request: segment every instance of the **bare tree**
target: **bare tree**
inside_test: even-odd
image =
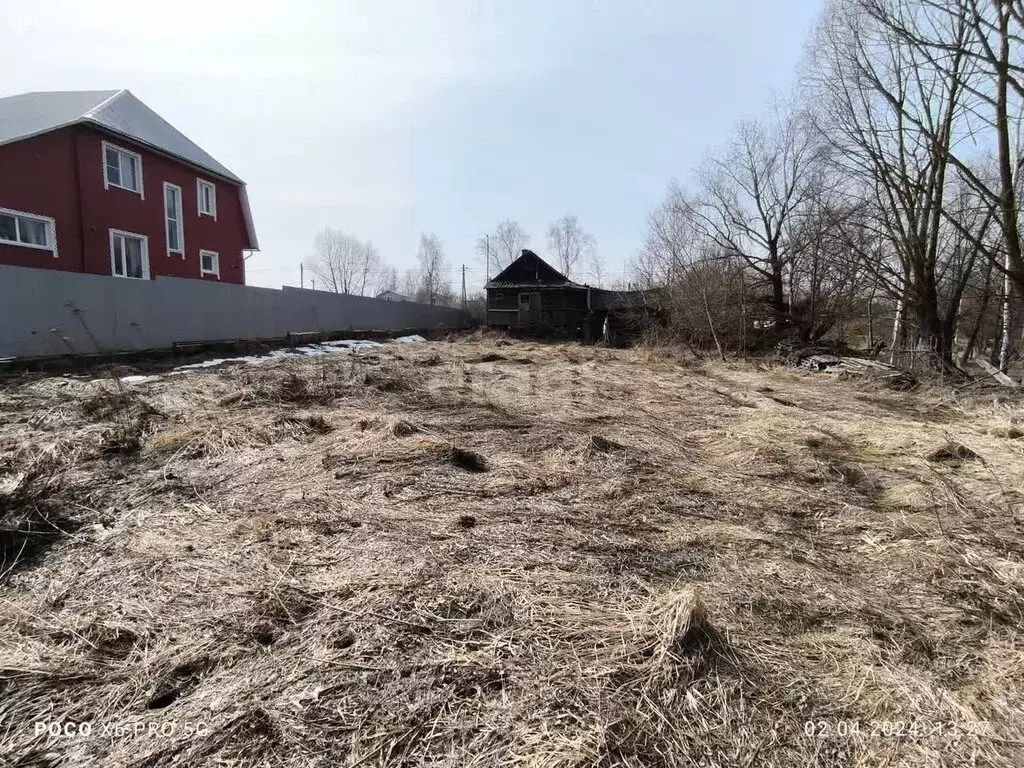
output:
[[[705,234],[704,223],[696,208],[696,201],[689,197],[674,180],[669,186],[665,200],[649,215],[647,238],[637,257],[631,261],[627,273],[632,280],[644,288],[660,287],[663,299],[662,307],[675,329],[697,347],[713,346],[721,358],[729,346],[742,347],[744,343],[744,310],[746,287],[743,273],[750,268],[740,256],[725,252]]]
[[[687,198],[679,184],[673,180],[669,185],[665,200],[648,216],[648,232],[644,245],[628,266],[627,275],[641,287],[648,288],[673,283],[681,273],[691,252],[696,249],[699,238],[695,221],[696,202]]]
[[[521,251],[529,246],[530,237],[517,222],[510,220],[505,220],[497,224],[493,232],[478,239],[476,243],[476,249],[479,256],[485,261],[488,272],[492,277],[521,256]]]
[[[1018,211],[1021,198],[1021,173],[1024,163],[1020,128],[1024,105],[1024,67],[1019,44],[1024,38],[1024,2],[1020,0],[861,0],[866,14],[894,39],[914,52],[928,69],[956,83],[961,92],[956,135],[967,140],[947,141],[933,123],[907,115],[913,126],[946,152],[945,159],[980,197],[983,205],[994,207],[1000,238],[972,240],[974,246],[1004,275],[1000,367],[1005,370],[1012,354],[1013,322],[1013,295],[1024,286],[1024,249]],[[995,156],[991,162],[975,154],[978,146],[995,146]],[[965,230],[961,234],[971,240],[976,233]]]
[[[834,168],[849,179],[845,192],[873,213],[864,223],[884,239],[892,259],[867,259],[863,262],[913,317],[918,344],[935,353],[937,364],[951,365],[957,311],[965,277],[942,269],[947,256],[943,223],[951,183],[948,157],[963,93],[959,73],[966,59],[955,56],[947,71],[934,70],[915,47],[901,40],[874,18],[865,4],[875,0],[833,0],[818,35],[815,48],[816,72],[809,79],[819,107],[820,126],[834,147]],[[943,280],[953,280],[947,291],[942,285]]]
[[[319,279],[323,290],[347,294],[363,295],[371,283],[371,277],[376,271],[380,261],[377,249],[369,242],[364,242],[335,228],[326,227],[315,235],[314,244],[314,256],[306,261],[306,266],[314,276]]]
[[[865,295],[872,280],[860,259],[849,257],[852,250],[843,233],[849,231],[851,221],[858,222],[861,212],[841,196],[822,193],[810,201],[793,227],[789,274],[789,319],[797,338],[804,343],[815,342],[824,337],[845,318],[856,313],[857,300]],[[869,314],[873,297],[868,297]]]
[[[375,296],[387,291],[399,293],[399,273],[397,267],[389,265],[381,265],[378,274],[375,290]]]
[[[449,305],[454,297],[451,283],[447,276],[447,269],[442,242],[436,234],[427,234],[421,234],[419,250],[417,256],[419,263],[419,282],[416,293],[416,300],[424,303]]]
[[[1016,285],[1024,288],[1024,248],[1018,219],[1024,151],[1020,133],[1021,119],[1024,114],[1024,58],[1019,45],[1024,39],[1024,0],[862,0],[866,14],[901,44],[910,47],[929,69],[955,81],[961,90],[958,132],[963,141],[942,141],[933,123],[912,120],[915,128],[942,145],[948,160],[984,200],[998,208],[997,218],[1002,241],[997,253],[987,252],[997,269],[1008,271]],[[996,154],[993,163],[975,154],[977,146],[995,146]],[[975,245],[985,251],[983,242]]]
[[[356,268],[354,253],[358,245],[358,241],[338,229],[327,227],[316,234],[314,241],[314,257],[308,260],[307,266],[315,277],[320,279],[322,289],[340,293],[350,293]]]
[[[372,289],[374,281],[380,272],[381,262],[378,249],[369,241],[360,243],[356,253],[356,272],[353,291],[359,295],[365,295],[368,289]]]
[[[705,236],[719,251],[738,255],[768,283],[770,303],[779,328],[786,322],[787,303],[785,278],[794,245],[792,227],[805,205],[820,192],[822,145],[803,111],[778,106],[769,121],[742,122],[724,155],[710,157],[701,174],[701,192],[691,204]]]
[[[606,272],[605,262],[602,253],[595,247],[590,250],[588,263],[593,285],[597,287],[603,287],[605,282]]]
[[[420,284],[419,271],[415,269],[406,269],[402,275],[401,282],[401,293],[413,300],[419,301],[417,296]]]
[[[560,271],[569,278],[573,270],[580,262],[591,259],[596,247],[596,240],[592,235],[583,230],[576,215],[566,215],[552,223],[548,231],[548,242],[550,251],[557,258]]]
[[[1024,267],[1019,207],[1024,199],[1024,137],[1020,131],[1024,114],[1024,0],[830,0],[810,48],[804,82],[808,105],[777,108],[769,118],[740,124],[727,148],[707,160],[691,193],[673,183],[665,200],[650,216],[646,242],[629,266],[630,277],[646,287],[662,286],[673,318],[699,344],[727,349],[737,340],[744,347],[748,331],[784,324],[801,340],[865,338],[872,347],[887,333],[875,327],[879,317],[891,322],[894,361],[950,366],[957,351],[965,358],[978,348],[1005,368],[1013,354],[1013,313],[1021,309]]]

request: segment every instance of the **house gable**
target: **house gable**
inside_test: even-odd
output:
[[[487,289],[513,287],[517,285],[583,287],[571,281],[531,250],[524,249],[519,257],[487,284]]]
[[[127,90],[114,91],[50,92],[27,93],[0,99],[0,146],[17,142],[72,126],[80,125],[119,137],[126,138],[137,144],[238,186],[247,241],[245,250],[258,250],[258,244],[246,189],[243,181]]]

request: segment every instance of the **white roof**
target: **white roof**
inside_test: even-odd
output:
[[[244,182],[127,90],[98,91],[30,92],[0,99],[0,146],[77,124],[87,124],[128,138],[174,157],[239,185],[244,216],[251,247],[258,248]]]

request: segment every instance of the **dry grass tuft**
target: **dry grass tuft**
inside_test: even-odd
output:
[[[13,457],[0,473],[0,584],[19,567],[31,564],[34,557],[42,553],[60,538],[76,529],[77,523],[63,506],[61,500],[67,485],[64,460],[60,446],[55,446],[17,461]]]
[[[838,376],[839,380],[853,383],[863,388],[877,391],[912,392],[922,386],[922,382],[913,374],[907,371],[899,370],[877,370],[866,368],[861,371],[843,371]]]
[[[315,414],[291,414],[280,417],[279,423],[288,426],[298,427],[302,429],[306,429],[315,434],[326,434],[334,431],[334,427],[323,415]]]
[[[414,364],[418,366],[429,367],[439,365],[443,362],[443,358],[438,353],[433,353],[425,357],[416,360]]]
[[[296,372],[290,372],[277,382],[274,394],[277,400],[284,403],[305,404],[330,402],[338,393],[336,387],[325,379],[307,378]]]
[[[387,423],[387,431],[391,436],[398,437],[402,437],[415,434],[421,431],[419,427],[403,419],[395,419]]]
[[[976,452],[960,443],[953,441],[948,441],[928,452],[926,457],[929,461],[936,462],[944,462],[970,460],[980,459],[981,458]]]
[[[98,433],[98,443],[95,449],[98,454],[109,456],[134,454],[140,450],[152,428],[153,422],[162,415],[157,409],[135,391],[123,387],[118,381],[113,384],[98,384],[98,391],[79,402],[79,410],[86,419],[96,422],[110,422]]]
[[[246,397],[246,393],[243,391],[235,391],[221,397],[217,400],[218,405],[225,407],[242,403]]]
[[[367,371],[365,377],[365,385],[384,393],[407,393],[413,391],[415,388],[407,373],[401,372],[396,367],[382,367],[381,369]]]
[[[94,420],[109,420],[125,411],[138,408],[141,404],[141,399],[135,391],[105,386],[100,386],[94,394],[80,401],[79,406],[82,413],[86,418]]]
[[[447,452],[446,458],[453,465],[461,469],[472,472],[487,472],[490,468],[489,463],[485,457],[474,451],[452,446]]]
[[[624,449],[623,445],[600,435],[590,435],[588,446],[588,451],[592,453],[610,453],[620,451]]]

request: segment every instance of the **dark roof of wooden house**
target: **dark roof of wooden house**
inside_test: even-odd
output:
[[[530,288],[563,288],[589,291],[591,296],[591,307],[595,310],[620,310],[630,308],[647,307],[656,308],[659,304],[657,291],[650,290],[623,291],[595,288],[574,282],[550,265],[529,249],[523,249],[521,256],[486,284],[487,289]]]
[[[563,287],[579,289],[583,289],[587,287],[572,281],[542,259],[531,250],[524,249],[519,257],[484,286],[489,289],[500,288],[531,287]]]
[[[605,309],[620,309],[644,307],[657,308],[660,304],[657,292],[652,290],[636,290],[624,291],[594,288],[591,294],[591,307],[596,310]]]

